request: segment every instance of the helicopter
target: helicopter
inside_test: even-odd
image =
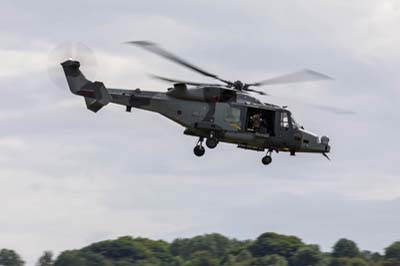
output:
[[[202,157],[205,153],[205,146],[210,149],[216,148],[219,143],[226,143],[235,144],[238,148],[257,151],[266,152],[261,161],[265,165],[269,165],[272,161],[272,152],[289,152],[293,157],[297,153],[312,153],[321,154],[327,158],[331,148],[329,144],[330,139],[326,136],[320,137],[307,131],[294,120],[292,113],[288,108],[269,103],[264,103],[250,93],[268,95],[264,92],[253,88],[268,85],[332,79],[328,76],[311,70],[305,70],[253,83],[245,83],[239,80],[235,81],[229,81],[196,66],[168,51],[154,43],[146,41],[132,41],[125,44],[137,46],[207,77],[217,80],[220,83],[203,83],[179,80],[152,75],[157,79],[172,83],[172,87],[168,88],[166,92],[150,91],[140,89],[128,90],[124,89],[108,88],[101,82],[88,80],[80,69],[81,64],[78,60],[69,59],[61,63],[70,91],[76,95],[84,97],[87,109],[96,113],[109,103],[125,106],[127,112],[131,112],[132,108],[140,109],[158,113],[184,127],[184,134],[198,138],[193,151],[195,156]]]

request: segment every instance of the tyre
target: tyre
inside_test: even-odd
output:
[[[199,157],[203,156],[205,154],[205,150],[204,147],[200,146],[195,146],[194,150],[194,154]]]
[[[262,158],[262,163],[265,165],[267,165],[271,163],[272,161],[272,157],[270,156],[266,156]]]
[[[218,140],[215,138],[208,138],[206,141],[206,146],[211,149],[215,148],[218,144]]]

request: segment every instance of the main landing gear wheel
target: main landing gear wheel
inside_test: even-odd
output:
[[[269,165],[272,161],[272,157],[268,155],[266,155],[266,156],[262,158],[262,163],[265,165]]]
[[[203,156],[205,153],[205,148],[202,146],[203,138],[200,138],[197,143],[193,150],[195,155],[199,157]]]
[[[268,165],[272,162],[272,158],[271,156],[272,152],[273,151],[269,150],[266,155],[266,156],[262,158],[262,162],[264,165]]]
[[[206,141],[206,146],[211,149],[214,149],[218,144],[218,140],[215,138],[208,138]]]
[[[202,146],[195,146],[194,150],[194,154],[199,157],[203,156],[205,153],[205,148]]]
[[[206,146],[211,149],[213,149],[217,146],[219,141],[218,140],[215,136],[215,132],[213,131],[211,131],[209,136],[206,141]]]

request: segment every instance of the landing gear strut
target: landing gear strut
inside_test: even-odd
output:
[[[206,142],[206,146],[211,149],[213,149],[217,146],[219,141],[218,140],[215,136],[215,133],[213,132],[211,132],[209,137],[207,138]]]
[[[200,137],[196,145],[193,150],[195,155],[199,157],[203,156],[205,153],[205,149],[202,144],[203,140],[203,137]]]
[[[268,150],[268,151],[265,157],[262,158],[262,163],[265,165],[269,165],[272,161],[272,156],[271,158],[272,150]]]

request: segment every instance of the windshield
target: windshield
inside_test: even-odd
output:
[[[293,116],[291,116],[292,126],[294,129],[298,129],[302,127],[301,125],[297,123]]]

